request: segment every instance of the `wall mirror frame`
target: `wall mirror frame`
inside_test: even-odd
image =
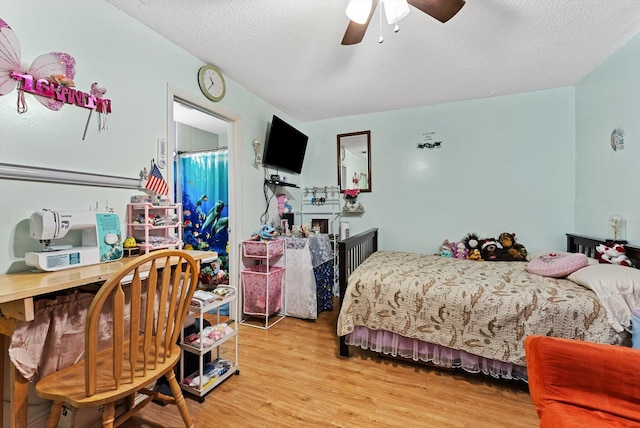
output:
[[[338,186],[343,193],[345,190],[357,188],[362,192],[371,192],[372,188],[371,183],[371,131],[362,131],[337,135],[337,152]]]

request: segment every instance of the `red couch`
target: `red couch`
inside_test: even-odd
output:
[[[640,350],[620,346],[597,344],[565,339],[537,336],[528,336],[525,341],[525,345],[530,393],[540,418],[540,427],[550,428],[561,427],[591,428],[600,427],[640,427]]]

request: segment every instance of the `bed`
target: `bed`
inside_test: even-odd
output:
[[[628,297],[640,306],[640,270],[629,267],[593,264],[576,271],[574,280],[535,275],[526,271],[527,262],[482,262],[395,251],[378,251],[378,229],[372,229],[339,242],[339,262],[340,310],[337,326],[341,356],[349,356],[349,345],[380,353],[449,368],[461,368],[469,372],[486,374],[494,377],[527,381],[524,340],[530,333],[627,346],[631,343],[630,322],[614,322],[617,315],[606,289],[592,283],[593,275],[602,275],[602,268],[620,274]],[[592,259],[596,256],[595,248],[602,240],[567,233],[567,252],[584,254]],[[627,255],[636,267],[640,265],[640,247],[625,245]],[[629,285],[627,278],[636,281]]]

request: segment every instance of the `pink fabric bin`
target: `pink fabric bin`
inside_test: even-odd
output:
[[[271,266],[268,273],[266,271],[266,265],[259,265],[242,270],[243,296],[243,312],[249,315],[266,317],[278,312],[281,308],[282,292],[282,282],[285,271],[285,267],[277,267]]]
[[[640,308],[632,309],[632,347],[640,350]]]
[[[283,255],[284,253],[285,239],[275,239],[270,241],[257,241],[247,240],[243,241],[243,249],[245,257],[256,258],[270,258]]]

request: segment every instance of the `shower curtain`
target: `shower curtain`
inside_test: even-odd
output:
[[[177,158],[176,173],[178,186],[176,192],[181,194],[181,198],[183,209],[183,240],[185,249],[206,250],[217,251],[219,258],[220,268],[228,273],[228,259],[229,255],[228,236],[228,149],[219,149],[197,152],[179,152]]]

